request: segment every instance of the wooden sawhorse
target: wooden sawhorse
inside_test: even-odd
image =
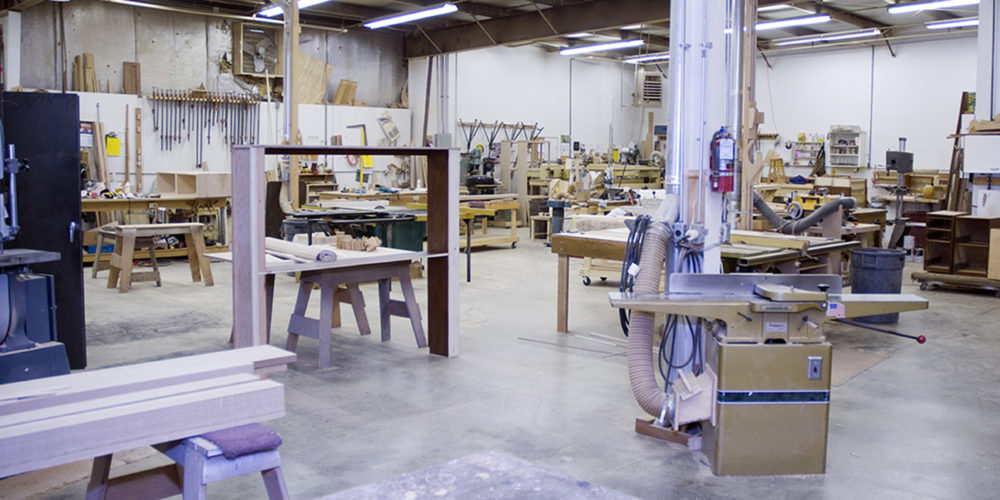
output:
[[[339,301],[352,302],[360,329],[362,322],[358,314],[359,303],[363,309],[363,300],[357,287],[357,283],[378,281],[382,341],[390,340],[390,317],[394,316],[409,317],[418,347],[424,348],[427,344],[422,325],[421,315],[413,290],[409,272],[409,259],[394,262],[307,271],[302,273],[295,307],[289,322],[286,349],[295,352],[300,335],[317,339],[319,343],[319,369],[329,368],[332,334],[331,330],[335,323],[334,311]],[[318,283],[321,297],[320,317],[316,319],[305,316],[312,289]],[[404,301],[392,300],[390,296],[392,278],[398,279],[404,296]],[[343,290],[336,290],[339,284],[347,285],[346,298]],[[361,328],[362,335],[370,333],[369,329]]]

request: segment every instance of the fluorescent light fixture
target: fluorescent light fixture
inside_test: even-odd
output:
[[[782,10],[790,8],[788,5],[782,4],[776,4],[772,5],[764,6],[757,8],[757,12],[766,12],[773,11]]]
[[[634,64],[638,64],[646,62],[668,60],[670,56],[669,53],[661,53],[657,54],[651,54],[647,55],[628,58],[625,59],[624,62]]]
[[[645,42],[639,39],[638,39],[590,45],[568,48],[560,51],[560,55],[575,55],[579,54],[629,48],[643,45]]]
[[[283,10],[279,5],[275,5],[262,10],[256,15],[264,17],[275,17],[283,14]],[[298,0],[298,7],[300,10],[306,8],[330,1],[331,0]]]
[[[817,15],[811,16],[760,22],[756,23],[756,30],[761,31],[808,25],[824,23],[829,22],[832,18],[828,15]]]
[[[414,21],[456,12],[458,9],[454,4],[447,3],[427,9],[415,11],[407,13],[370,21],[363,25],[370,29],[377,29],[389,26],[406,23]]]
[[[925,23],[926,29],[945,29],[954,28],[973,27],[979,25],[979,18],[963,18],[961,19],[955,19],[944,21],[931,22]]]
[[[621,27],[620,29],[623,30],[629,30],[629,31],[641,29],[644,26],[641,24],[637,24],[633,25],[630,25]]]
[[[824,42],[862,38],[877,36],[881,34],[880,30],[876,29],[835,34],[820,35],[802,38],[789,39],[781,41],[777,41],[775,45],[780,46],[785,46],[796,45],[819,42]]]
[[[937,10],[976,5],[980,4],[980,0],[942,0],[938,1],[905,4],[893,6],[888,8],[889,14],[899,14],[917,12],[925,10]]]
[[[572,39],[589,37],[593,35],[592,33],[582,32],[578,33],[575,33],[564,36],[567,38],[574,38]]]

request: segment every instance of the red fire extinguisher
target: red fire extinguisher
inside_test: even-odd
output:
[[[732,192],[734,188],[735,150],[735,141],[731,133],[724,126],[713,134],[711,143],[710,166],[710,176],[711,188],[713,192]]]

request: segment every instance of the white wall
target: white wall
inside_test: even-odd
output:
[[[609,125],[613,127],[615,146],[637,143],[645,137],[645,121],[643,109],[632,106],[635,66],[595,59],[566,57],[535,47],[496,47],[461,53],[452,56],[451,68],[455,79],[449,91],[455,120],[514,123],[523,122],[545,128],[541,133],[547,137],[570,135],[589,149],[608,147]],[[419,140],[423,117],[427,59],[410,60],[409,87],[413,119],[414,141]],[[431,83],[432,92],[428,131],[430,135],[441,131],[438,122],[438,79],[436,68]],[[453,129],[454,145],[465,147],[461,130]],[[658,108],[646,110],[656,112],[655,123],[662,124],[666,114]],[[481,133],[473,143],[486,143],[486,139]]]
[[[897,137],[908,137],[907,150],[914,153],[914,168],[922,170],[949,170],[953,142],[946,137],[955,132],[961,93],[975,89],[976,67],[976,38],[967,37],[957,39],[893,44],[897,57],[892,57],[886,47],[816,51],[769,55],[770,69],[760,57],[757,66],[757,99],[759,109],[765,113],[764,132],[779,132],[782,141],[793,140],[799,132],[824,136],[834,124],[858,125],[870,134],[872,166],[884,164],[885,150],[896,149]],[[788,151],[782,147],[778,150],[788,159]]]

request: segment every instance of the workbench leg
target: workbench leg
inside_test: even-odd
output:
[[[121,235],[116,235],[114,248],[109,260],[109,273],[106,288],[113,288],[117,287],[121,269],[121,252],[123,252],[123,239]]]
[[[558,255],[558,262],[557,293],[557,332],[568,332],[568,291],[569,269],[569,255]]]
[[[404,297],[406,307],[414,333],[418,348],[426,347],[427,343],[422,326],[422,319],[419,307],[416,301],[412,285],[407,266],[406,268],[402,269],[399,275],[399,279]]]
[[[209,259],[205,255],[206,248],[205,245],[204,231],[203,227],[195,227],[190,234],[197,258],[197,263],[200,269],[201,275],[204,280],[205,286],[214,286],[214,280],[211,271]]]
[[[361,335],[370,335],[371,331],[365,309],[365,304],[363,296],[359,288],[357,283],[351,283],[346,285],[349,298],[356,321]]]
[[[147,249],[150,256],[151,267],[155,276],[155,282],[157,287],[162,287],[162,282],[155,251],[155,246],[156,244],[155,239],[151,239],[149,245]]]
[[[136,234],[135,230],[125,230],[122,240],[122,245],[120,266],[120,274],[118,286],[120,293],[125,293],[129,291],[131,286],[132,269],[135,247]]]
[[[391,278],[387,278],[378,280],[379,298],[379,305],[381,325],[381,338],[383,342],[390,341],[391,333],[390,327],[391,323],[391,309],[390,304]]]
[[[337,284],[332,280],[325,280],[320,284],[321,298],[320,316],[318,323],[318,332],[319,354],[318,369],[324,369],[330,366],[332,336],[332,315],[334,304],[334,295]]]
[[[466,245],[465,252],[466,250],[467,270],[467,282],[471,282],[471,256],[472,238],[473,224],[474,218],[472,219],[466,219]]]
[[[510,209],[508,225],[510,228],[511,237],[516,244],[517,237],[517,231],[518,223],[517,225],[518,215],[518,209]],[[529,227],[530,229],[530,222]]]
[[[271,331],[272,313],[274,298],[275,274],[266,274],[264,280],[266,309],[265,340],[264,344],[269,344]]]
[[[192,278],[192,282],[197,282],[201,281],[201,276],[200,267],[198,261],[198,254],[194,244],[195,237],[194,239],[193,228],[192,231],[184,234],[188,261]]]
[[[100,266],[100,260],[102,252],[101,250],[103,246],[104,240],[104,235],[98,229],[96,236],[96,241],[95,256],[92,269],[92,279],[96,279]]]
[[[308,304],[313,285],[311,282],[300,282],[297,298],[293,311],[292,318],[299,317],[304,318]],[[291,332],[291,324],[290,326],[285,349],[292,352],[296,351],[299,334]]]
[[[87,489],[86,496],[86,500],[104,500],[107,494],[109,483],[109,478],[112,459],[111,454],[93,458],[93,463],[91,477]]]

